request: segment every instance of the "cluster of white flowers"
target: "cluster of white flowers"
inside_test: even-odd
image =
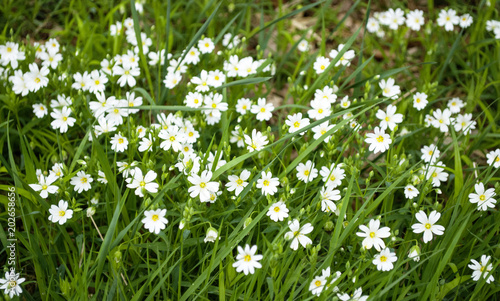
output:
[[[426,19],[425,19],[423,11],[418,9],[412,10],[406,12],[399,8],[393,9],[391,8],[384,12],[375,12],[372,18],[370,17],[367,23],[367,30],[372,33],[374,33],[379,37],[385,37],[384,25],[385,26],[392,30],[398,30],[399,27],[405,25],[413,31],[419,31],[425,24]],[[469,28],[473,21],[472,16],[468,13],[458,16],[456,10],[449,8],[451,9],[442,9],[439,13],[436,23],[441,27],[444,27],[446,31],[453,31],[455,24],[462,28]]]

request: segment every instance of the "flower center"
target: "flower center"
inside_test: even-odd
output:
[[[483,266],[481,266],[480,270],[481,274],[485,269],[485,267]]]
[[[201,184],[200,182],[200,187],[203,188],[207,187],[206,186],[206,183],[202,182]]]
[[[480,195],[479,199],[482,201],[484,201],[486,199],[485,195]]]
[[[38,78],[34,78],[36,79],[34,80],[36,83],[40,83],[41,79],[40,81],[40,78],[36,77]]]
[[[243,184],[243,180],[241,179],[239,179],[235,182],[239,185],[242,185]]]
[[[115,115],[116,114],[120,113],[119,112],[119,111],[116,107],[114,110]]]
[[[433,172],[432,177],[435,177],[433,178],[437,177],[437,173],[435,172]]]
[[[318,280],[316,282],[315,280],[315,284],[317,287],[321,286],[321,282],[322,281]]]
[[[185,146],[187,147],[184,147],[184,151],[187,152],[189,151],[189,147]]]
[[[262,112],[265,112],[265,108],[261,108],[260,111],[260,112],[264,113]]]
[[[17,282],[12,280],[10,282],[9,280],[9,285],[12,289],[13,288],[17,286]]]
[[[45,190],[49,187],[47,185],[43,185],[42,188],[42,190]]]
[[[320,113],[323,113],[323,109],[319,109],[318,112],[318,113],[322,114]]]
[[[125,75],[129,75],[130,72],[127,70],[125,70],[124,73]]]
[[[208,48],[209,47],[209,43],[205,43],[205,47]]]
[[[387,94],[391,91],[390,90],[389,88],[384,88],[384,90],[383,90],[385,94]]]
[[[100,84],[100,81],[99,80],[95,80],[95,84],[98,85]]]
[[[439,123],[443,123],[444,122],[443,119],[439,119]]]
[[[426,223],[425,226],[426,229],[430,229],[431,228],[431,224],[430,223]]]
[[[251,256],[247,254],[246,256],[245,254],[244,260],[245,262],[249,262],[251,260]]]
[[[199,100],[198,99],[194,99],[194,103],[197,104],[199,103]]]
[[[216,108],[217,106],[214,102],[212,105],[212,108]]]
[[[388,118],[387,116],[385,119],[386,122],[389,122],[390,120],[389,116]]]
[[[87,183],[87,178],[83,177],[82,179],[81,177],[81,183],[84,183],[82,184]]]
[[[386,262],[387,261],[387,257],[385,256],[381,256],[380,259],[381,262]]]
[[[59,216],[62,216],[60,217],[65,216],[65,211],[61,210],[59,212]]]
[[[119,145],[120,144],[124,143],[124,139],[123,138],[119,138],[118,141]]]
[[[331,175],[329,179],[331,180],[329,181],[335,181],[336,177],[333,175]]]
[[[68,118],[66,117],[61,118],[64,120],[62,121],[67,121]]]
[[[323,65],[321,65],[320,69],[323,70],[325,69],[325,66]]]
[[[380,136],[376,138],[377,142],[382,143],[384,140],[383,136]]]
[[[420,98],[417,98],[416,101],[418,103],[422,102],[421,101]]]
[[[152,220],[154,221],[158,221],[159,220],[159,216],[155,214],[155,215],[152,216]]]
[[[170,141],[175,141],[175,136],[171,136],[170,139]]]
[[[300,125],[300,124],[297,120],[294,124],[294,127],[298,128]]]
[[[433,153],[432,149],[431,151],[428,152],[429,155],[432,155]]]
[[[264,186],[269,186],[269,184],[270,184],[268,180],[264,180],[263,183]]]
[[[305,170],[304,173],[304,175],[308,176],[310,174],[309,170]]]
[[[279,206],[276,206],[274,209],[275,212],[279,212],[280,210]]]
[[[11,52],[12,50],[12,48],[11,47],[7,47],[7,52]]]
[[[189,132],[188,136],[191,137],[195,134],[193,132]]]
[[[141,181],[140,184],[141,187],[145,187],[146,184],[145,181]]]
[[[321,133],[322,135],[326,133],[326,131],[325,130],[321,130]]]
[[[369,236],[372,238],[376,237],[375,236],[375,232],[371,232]]]
[[[214,79],[218,81],[220,79],[219,76],[216,75],[214,78],[216,78]]]

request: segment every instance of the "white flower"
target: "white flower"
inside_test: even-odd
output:
[[[404,11],[399,8],[395,10],[391,8],[386,12],[388,20],[387,26],[388,25],[390,29],[395,30],[397,30],[399,26],[404,24],[405,22]]]
[[[328,213],[337,211],[337,207],[333,201],[341,200],[340,191],[335,189],[335,190],[331,187],[326,186],[321,189],[320,193],[321,205],[321,210]]]
[[[448,107],[452,114],[453,113],[459,113],[462,107],[463,108],[465,106],[464,102],[459,98],[456,97],[451,99],[448,102]]]
[[[480,263],[473,259],[471,259],[471,263],[467,266],[473,270],[472,278],[474,281],[478,281],[482,275],[485,280],[486,278],[486,283],[490,283],[495,280],[492,274],[491,276],[491,272],[493,268],[493,265],[491,260],[491,256],[482,255]]]
[[[382,90],[382,95],[391,99],[397,99],[399,94],[401,93],[399,85],[395,85],[395,80],[392,78],[388,78],[387,81],[383,79],[379,82],[379,86]]]
[[[223,73],[219,70],[214,70],[216,71],[210,71],[208,75],[208,84],[213,87],[219,87],[225,82],[226,78],[225,74]]]
[[[419,192],[413,185],[409,184],[405,187],[404,191],[405,197],[410,200],[418,196]]]
[[[327,69],[330,64],[330,60],[327,58],[323,56],[319,56],[316,60],[313,66],[313,67],[317,74],[321,74],[322,73]]]
[[[479,184],[475,184],[475,193],[470,193],[469,196],[470,202],[474,204],[477,203],[477,209],[481,211],[485,211],[489,208],[494,208],[496,203],[496,199],[493,199],[496,195],[494,188],[492,188],[485,190],[484,184],[482,183],[477,183]]]
[[[407,27],[408,27],[415,31],[419,31],[422,25],[424,25],[424,20],[423,11],[417,9],[417,10],[410,11],[406,16],[406,23]]]
[[[297,113],[292,115],[288,115],[287,120],[285,120],[285,122],[289,127],[289,133],[293,133],[302,129],[310,124],[310,120],[307,118],[302,118],[302,113]],[[301,132],[301,136],[305,134],[305,132]]]
[[[40,191],[40,195],[43,199],[47,198],[49,193],[54,194],[58,191],[58,187],[54,185],[50,185],[55,182],[58,178],[54,173],[50,173],[47,177],[40,175],[38,184],[29,184],[30,187],[35,191]]]
[[[331,115],[331,105],[329,101],[325,101],[324,99],[320,99],[316,100],[316,99],[312,101],[311,100],[310,105],[312,108],[311,110],[308,110],[308,114],[310,118],[314,119],[319,120],[326,117]]]
[[[487,160],[487,164],[494,167],[495,168],[499,168],[500,166],[500,149],[496,149],[495,151],[492,151],[486,154]]]
[[[267,216],[269,216],[271,220],[276,221],[274,222],[282,221],[289,216],[288,214],[289,210],[288,209],[283,201],[279,201],[271,205],[267,213]]]
[[[425,107],[428,103],[427,98],[428,97],[427,94],[418,92],[413,96],[414,101],[413,104],[414,108],[415,108],[419,111],[425,108]]]
[[[304,52],[308,50],[309,49],[309,45],[307,41],[306,40],[302,40],[298,43],[297,48],[300,52]]]
[[[322,90],[320,89],[316,89],[314,96],[314,101],[319,102],[326,102],[330,104],[330,105],[334,103],[337,99],[336,91],[339,88],[335,85],[334,88],[328,87],[330,86],[325,86]]]
[[[206,238],[205,236],[204,241],[205,243],[210,242],[214,243],[217,238],[221,239],[220,238],[219,235],[217,231],[217,230],[212,227],[209,227],[206,233]]]
[[[444,109],[442,112],[440,108],[433,112],[433,114],[434,119],[432,125],[436,128],[440,129],[441,132],[447,133],[448,131],[448,127],[451,123],[451,118],[450,120],[451,115],[451,111],[448,109]]]
[[[128,139],[120,134],[115,134],[111,139],[110,141],[111,145],[111,149],[115,151],[116,152],[123,152],[127,149],[128,145]]]
[[[189,187],[188,192],[190,193],[190,197],[193,198],[199,196],[201,202],[205,202],[210,201],[210,193],[216,193],[219,189],[219,182],[210,182],[212,175],[211,171],[206,170],[201,173],[200,177],[199,175],[193,174],[188,177],[188,181],[194,186]]]
[[[104,73],[102,73],[98,70],[93,70],[90,75],[91,77],[90,86],[89,84],[88,91],[91,93],[100,93],[104,92],[105,88],[105,84],[108,82],[108,78],[106,77]]]
[[[422,147],[421,151],[422,153],[421,159],[425,161],[423,162],[428,162],[432,163],[436,162],[439,158],[440,156],[440,152],[438,148],[433,144],[430,144],[432,145]]]
[[[376,33],[380,29],[380,25],[376,18],[370,17],[368,20],[367,24],[367,28],[368,32],[372,33]]]
[[[320,296],[324,289],[329,287],[331,283],[335,282],[341,275],[341,272],[337,271],[334,276],[329,282],[328,279],[331,276],[330,267],[326,268],[328,269],[323,269],[321,274],[322,275],[314,277],[310,284],[309,289],[313,295]],[[333,291],[335,292],[338,291],[338,287],[334,287]]]
[[[160,145],[161,148],[165,150],[169,150],[171,147],[174,152],[179,152],[182,148],[182,144],[186,142],[186,138],[184,134],[181,132],[177,126],[169,126],[167,130],[162,129],[159,133],[158,136],[159,138],[164,139]]]
[[[165,209],[157,209],[155,210],[149,210],[144,212],[145,217],[141,221],[144,225],[145,229],[149,230],[152,233],[159,234],[161,230],[165,229],[166,225],[168,221],[165,217],[167,210]]]
[[[300,162],[296,168],[297,172],[297,178],[302,181],[306,183],[307,183],[315,179],[318,175],[318,171],[315,167],[314,169],[314,164],[311,160],[307,160],[306,164],[301,163]]]
[[[73,214],[73,210],[69,209],[68,208],[68,202],[63,200],[60,200],[57,206],[52,204],[49,210],[50,215],[48,219],[54,223],[58,223],[62,226],[68,220],[72,218]]]
[[[367,300],[369,297],[370,296],[362,295],[362,289],[363,288],[359,287],[350,295],[346,294],[348,293],[341,294],[337,294],[338,298],[343,301],[367,301]]]
[[[184,101],[185,105],[192,108],[197,108],[201,107],[203,103],[204,97],[201,93],[197,92],[189,92],[186,96],[186,97]]]
[[[91,187],[90,183],[94,182],[93,181],[93,178],[88,174],[87,174],[83,171],[79,171],[72,179],[71,177],[70,184],[75,186],[74,187],[74,191],[78,191],[76,192],[80,193],[83,191],[87,191],[91,189]]]
[[[235,267],[237,272],[242,272],[246,275],[250,274],[254,274],[256,268],[260,268],[263,266],[258,262],[264,257],[259,254],[255,254],[257,250],[257,246],[255,245],[251,247],[246,243],[244,250],[241,246],[237,246],[238,254],[236,257],[237,262],[234,262],[232,266]]]
[[[46,67],[42,67],[40,70],[36,63],[33,63],[29,65],[29,67],[30,71],[24,74],[24,76],[25,82],[30,91],[35,92],[39,90],[39,89],[47,86],[49,81],[50,80],[46,77],[49,73],[49,69]]]
[[[351,103],[348,99],[348,96],[343,97],[340,101],[340,107],[344,109],[350,108],[349,107]]]
[[[61,133],[63,133],[67,132],[68,128],[69,127],[73,126],[76,120],[75,118],[68,116],[71,114],[71,110],[67,107],[64,107],[60,110],[55,109],[51,114],[51,118],[52,117],[55,119],[51,123],[52,128],[56,130],[57,129],[59,129]]]
[[[373,247],[378,251],[385,248],[385,244],[382,238],[386,238],[390,236],[390,227],[384,227],[380,228],[380,221],[376,219],[372,219],[369,223],[368,227],[364,225],[360,225],[359,227],[362,232],[357,232],[356,235],[360,237],[364,237],[362,244],[364,248],[369,249]]]
[[[437,24],[442,27],[445,27],[446,32],[447,31],[452,31],[454,26],[459,24],[460,18],[456,15],[456,11],[452,9],[447,9],[449,10],[442,9],[439,14],[437,21]]]
[[[244,135],[244,141],[247,146],[247,150],[251,152],[254,151],[259,151],[261,150],[269,143],[266,136],[265,136],[260,132],[253,128],[251,137],[248,135]]]
[[[388,128],[392,131],[395,129],[396,125],[402,122],[403,120],[403,115],[398,113],[396,114],[397,107],[392,105],[388,105],[385,112],[379,109],[377,113],[376,112],[376,117],[381,120],[380,126],[381,130],[385,130],[384,131]]]
[[[221,94],[217,93],[214,94],[210,93],[210,94],[205,96],[204,99],[204,103],[205,103],[204,107],[211,110],[204,110],[203,112],[206,114],[212,113],[215,111],[219,111],[216,113],[220,113],[222,111],[227,111],[228,109],[228,104],[225,102],[223,102],[223,97]]]
[[[198,42],[198,47],[201,53],[210,53],[214,50],[215,46],[213,42],[210,38],[206,37],[207,38],[201,39]]]
[[[12,89],[15,94],[21,94],[21,96],[26,96],[30,91],[22,71],[23,70],[16,70],[15,69],[14,74],[15,75],[9,76],[9,80],[13,85]]]
[[[21,286],[19,285],[25,281],[25,278],[19,278],[19,273],[15,273],[15,271],[11,270],[11,273],[7,272],[5,274],[5,279],[0,279],[0,290],[4,290],[4,294],[9,296],[11,299],[15,296],[19,296],[22,292]]]
[[[235,195],[238,196],[248,184],[248,182],[246,182],[249,178],[251,174],[248,170],[243,170],[240,175],[239,177],[234,175],[230,175],[228,178],[229,182],[226,185],[228,191],[235,191]]]
[[[59,62],[63,60],[63,58],[61,54],[53,51],[49,51],[45,52],[40,52],[39,57],[42,61],[42,66],[47,67],[51,67],[52,69],[56,69],[59,63]]]
[[[332,129],[333,129],[335,125],[330,125],[328,121],[325,122],[312,128],[313,133],[314,131],[313,139],[318,139],[324,134],[328,132]],[[328,142],[332,136],[330,135],[331,136],[327,136],[323,141],[324,143],[328,143]]]
[[[291,246],[290,244],[291,249],[296,250],[298,249],[299,243],[305,248],[310,244],[312,244],[312,240],[305,235],[312,232],[314,228],[310,223],[307,223],[301,227],[298,220],[294,219],[293,221],[289,221],[288,224],[290,231],[285,234],[285,239],[290,240],[292,239]]]
[[[140,109],[131,109],[134,107],[140,106],[143,104],[142,97],[135,97],[135,93],[133,92],[126,92],[126,100],[125,99],[124,103],[126,102],[128,108],[125,110],[127,110],[129,114],[134,114],[140,111],[138,110]]]
[[[239,114],[244,115],[248,112],[246,111],[250,111],[252,104],[251,100],[247,98],[239,98],[236,105],[236,110]]]
[[[257,180],[257,184],[256,186],[257,188],[261,188],[262,192],[262,194],[267,195],[273,195],[278,191],[277,187],[279,184],[279,180],[275,176],[273,179],[271,171],[266,173],[266,172],[262,171],[261,174],[261,178]]]
[[[34,114],[38,117],[36,118],[42,118],[49,113],[48,112],[48,111],[44,104],[34,104],[32,105]]]
[[[392,139],[391,139],[389,134],[386,134],[384,130],[380,129],[379,127],[375,127],[374,129],[374,133],[368,133],[365,142],[370,144],[369,149],[369,151],[373,151],[374,153],[375,154],[379,152],[384,152],[389,149],[390,144],[392,143]]]
[[[425,167],[423,172],[426,174],[426,178],[427,180],[432,179],[432,183],[434,187],[439,187],[441,183],[447,181],[448,177],[448,173],[444,172],[444,168],[440,167],[445,165],[440,161],[436,163],[430,163]]]
[[[144,197],[144,192],[154,193],[158,192],[159,184],[154,182],[157,177],[157,173],[152,170],[148,171],[144,177],[142,171],[139,167],[135,167],[135,169],[130,171],[131,178],[126,178],[127,187],[131,189],[135,189],[135,194],[141,197]]]
[[[196,86],[195,90],[199,92],[208,92],[210,88],[208,84],[209,79],[208,77],[208,73],[206,70],[202,70],[199,77],[192,77],[191,81],[190,82]]]
[[[64,165],[61,163],[55,163],[53,166],[51,172],[50,170],[50,174],[52,174],[56,176],[56,178],[60,178],[64,175],[63,173],[63,169]]]
[[[182,80],[182,76],[180,72],[168,72],[163,82],[164,82],[166,88],[171,89],[172,89],[179,84],[178,83]]]
[[[469,113],[463,115],[459,114],[454,121],[454,125],[455,131],[462,131],[465,135],[469,134],[472,130],[476,128],[476,121],[472,120],[472,115],[473,114]]]
[[[423,232],[423,240],[425,244],[433,239],[433,234],[438,235],[443,235],[445,229],[443,226],[434,224],[439,220],[441,215],[438,211],[433,211],[429,214],[429,218],[422,210],[415,214],[416,219],[420,222],[412,225],[413,232],[417,234]]]
[[[252,105],[251,109],[251,113],[256,114],[257,114],[256,118],[260,121],[266,121],[270,120],[272,116],[272,112],[274,109],[274,105],[271,103],[266,103],[266,99],[264,98],[259,98],[256,105]]]
[[[345,171],[341,168],[340,164],[336,166],[333,162],[330,167],[330,168],[323,166],[320,171],[320,174],[323,178],[324,183],[325,181],[325,186],[333,188],[335,188],[341,185],[342,181],[345,177]]]
[[[408,253],[408,258],[412,259],[416,262],[419,262],[420,260],[420,252],[421,254],[420,248],[416,245],[411,248],[409,254]]]
[[[150,137],[143,137],[141,141],[139,142],[139,146],[138,148],[139,152],[149,151],[153,148],[152,147],[154,140],[151,135],[150,133],[149,136]]]
[[[354,50],[347,50],[340,58],[335,65],[336,67],[340,65],[341,64],[344,66],[350,66],[350,62],[355,56],[355,54]],[[337,50],[333,49],[330,51],[329,56],[333,59],[335,59],[338,54],[342,51],[345,45],[344,44],[340,44]]]
[[[98,172],[98,177],[97,181],[103,184],[107,184],[108,182],[106,178],[106,176],[104,172],[100,170]]]
[[[460,17],[459,26],[463,28],[467,28],[472,24],[473,20],[473,19],[469,14],[465,14]]]
[[[375,255],[375,257],[372,262],[373,264],[377,266],[377,270],[382,271],[388,271],[393,269],[394,267],[393,262],[397,262],[397,257],[395,253],[391,252],[389,248],[384,248],[379,254]]]
[[[120,75],[120,77],[117,81],[118,84],[123,88],[126,84],[130,87],[135,87],[136,83],[136,79],[133,77],[136,77],[140,75],[140,71],[139,67],[131,64],[127,64],[126,66],[124,63],[123,67],[116,64],[113,68],[113,73],[116,77],[116,75]]]
[[[25,54],[23,51],[19,51],[19,46],[17,43],[11,42],[6,42],[6,44],[4,45],[0,45],[0,62],[3,66],[7,66],[10,62],[12,69],[17,69],[18,67],[18,60],[24,60],[25,58]]]

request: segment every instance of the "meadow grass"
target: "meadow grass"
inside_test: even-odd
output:
[[[375,1],[258,1],[70,1],[5,2],[1,10],[0,59],[0,191],[0,229],[2,273],[14,269],[24,280],[15,285],[2,281],[5,298],[27,300],[314,300],[461,300],[498,300],[500,288],[498,281],[500,215],[496,207],[500,154],[491,153],[500,147],[500,49],[500,23],[490,30],[491,20],[500,20],[498,6],[493,0],[484,0],[475,5],[458,2],[394,2],[389,8]],[[382,21],[388,8],[409,12],[421,8],[425,22],[418,31],[403,23],[392,29]],[[51,37],[56,40],[62,59],[45,77],[49,83],[41,87],[30,64],[41,66],[46,61],[36,51],[49,53]],[[429,242],[413,230],[419,211],[441,213],[436,225],[445,227],[441,236],[436,231]],[[367,246],[360,227],[376,220],[391,233],[383,237],[384,246]],[[470,26],[455,24],[450,32],[437,23],[441,11],[449,8],[472,17]],[[96,71],[108,82],[94,93],[77,85],[75,74]],[[256,246],[260,265],[247,275],[235,266],[255,261],[236,258],[244,245]],[[233,55],[250,58],[249,74],[230,76],[225,66]],[[206,169],[217,188],[207,199],[190,191],[205,188],[193,180]],[[53,174],[55,163],[61,163],[61,174],[54,178],[57,192],[43,196],[36,185]],[[156,189],[130,187],[137,174],[136,167],[144,174],[154,170]],[[102,124],[94,104],[104,96],[105,120],[120,119],[109,132],[97,130]],[[215,48],[199,55],[198,63],[186,64],[193,46],[203,50],[199,41],[209,37]],[[374,264],[385,246],[398,258],[385,272]],[[221,70],[226,80],[217,84],[197,84],[195,77],[203,81],[203,71]],[[244,170],[252,173],[238,193],[228,190],[231,175],[240,176]],[[121,71],[132,57],[131,68],[139,71],[134,83],[120,85]],[[10,42],[17,43],[25,55],[16,68],[7,58]],[[186,138],[190,128],[200,136],[177,150],[162,143]],[[74,119],[66,131],[54,126],[55,114],[64,109],[71,111],[61,123]],[[273,104],[272,117],[259,120],[259,97]],[[189,93],[200,91],[209,105],[198,107],[188,104]],[[280,182],[276,193],[265,193],[267,171]],[[281,200],[288,210],[285,218],[277,222],[270,218]],[[9,264],[10,229],[15,228],[16,259]],[[303,237],[289,224],[294,220],[314,228]],[[166,209],[164,228],[155,233],[148,225],[158,225],[158,209]],[[316,109],[313,100],[331,112],[314,119],[307,111]],[[327,86],[334,92],[328,105],[316,95]],[[396,122],[371,142],[368,138],[390,119]],[[417,92],[426,93],[428,103],[420,110],[415,106]],[[258,113],[238,109],[242,98],[248,98]],[[486,208],[472,202],[474,192],[492,205]],[[393,104],[402,118],[377,116],[388,111]],[[168,79],[181,67],[187,68],[175,85]],[[429,163],[421,149],[430,145],[436,155]],[[328,178],[337,171],[344,176],[338,184],[328,183]],[[385,92],[379,84],[393,79],[399,92],[390,87]],[[265,136],[266,142],[252,140],[253,129]],[[147,151],[138,150],[148,137],[154,140]],[[409,184],[420,193],[412,199],[407,196]],[[51,112],[38,118],[36,104]],[[381,152],[369,147],[390,140]],[[116,149],[119,138],[128,142],[123,151]],[[323,69],[317,64],[320,55],[329,59]],[[124,30],[113,35],[111,27],[121,23]],[[70,103],[50,103],[65,94]],[[470,268],[471,260],[480,261],[481,271]],[[153,51],[164,63],[151,64]],[[479,182],[494,195],[477,191]],[[104,58],[110,62],[110,73],[105,73]],[[382,29],[372,33],[373,19]],[[173,127],[175,140],[165,137]],[[339,198],[324,197],[326,189]],[[55,206],[66,200],[68,210]],[[434,174],[446,174],[446,180],[438,180]],[[481,261],[482,255],[490,256],[488,264]],[[17,286],[23,292],[8,295]],[[90,188],[76,191],[87,182]],[[80,171],[92,179],[82,180]],[[85,85],[98,85],[93,78]],[[327,177],[318,174],[324,166]],[[214,100],[219,96],[226,108]],[[111,118],[114,110],[123,115]],[[120,161],[129,164],[123,171]],[[263,144],[254,152],[253,144]],[[300,238],[297,249],[292,241]],[[310,160],[314,167],[303,167]],[[15,227],[8,222],[15,216]]]

